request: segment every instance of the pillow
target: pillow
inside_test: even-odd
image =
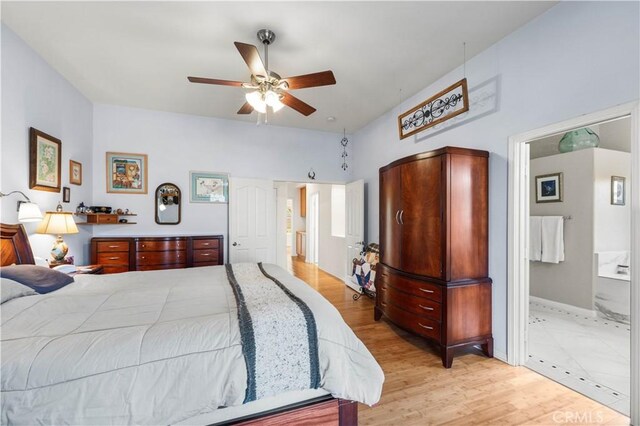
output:
[[[0,278],[0,288],[1,300],[0,305],[10,300],[24,296],[33,295],[37,294],[34,290],[15,281],[5,278]]]
[[[73,282],[73,277],[47,267],[26,264],[24,265],[13,265],[0,268],[0,277],[10,279],[33,289],[38,293],[43,294],[57,290]]]

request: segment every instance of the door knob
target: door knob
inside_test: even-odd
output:
[[[232,245],[235,247],[236,246],[240,246],[240,244],[236,242],[235,241]]]

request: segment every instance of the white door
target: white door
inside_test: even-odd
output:
[[[307,243],[308,245],[305,260],[308,263],[318,264],[319,255],[319,193],[315,192],[307,197],[308,202],[307,211],[307,215],[308,221],[307,225],[308,229],[307,236]]]
[[[347,264],[345,276],[345,284],[359,291],[357,284],[352,283],[351,279],[353,259],[359,257],[364,245],[364,180],[360,180],[346,184],[345,195],[345,241],[347,248],[346,252],[347,260]]]
[[[250,262],[258,262],[273,263],[275,259],[275,203],[273,181],[241,178],[230,178],[229,221],[229,263]]]

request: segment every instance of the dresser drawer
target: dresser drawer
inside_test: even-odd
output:
[[[213,261],[218,262],[219,252],[216,248],[213,250],[195,250],[193,253],[193,262],[209,262]]]
[[[415,315],[409,312],[396,307],[388,303],[387,306],[383,307],[383,311],[388,318],[395,323],[400,326],[417,334],[441,341],[441,324],[437,321]]]
[[[136,269],[138,271],[147,271],[160,270],[177,269],[181,269],[186,267],[186,263],[173,263],[175,264],[153,265],[138,265]]]
[[[129,266],[129,252],[107,252],[105,253],[98,253],[97,258],[97,264],[108,265],[120,265]]]
[[[104,252],[112,252],[129,251],[129,241],[109,241],[107,242],[97,242],[97,253]]]
[[[185,249],[180,251],[149,252],[142,252],[136,253],[136,266],[161,265],[184,263],[186,267],[186,253]]]
[[[411,279],[392,272],[387,268],[382,268],[378,279],[380,280],[381,284],[387,284],[401,291],[415,295],[433,300],[437,302],[442,302],[442,290],[441,286],[424,281]]]
[[[432,300],[400,291],[395,288],[383,283],[378,286],[378,289],[383,289],[383,298],[380,300],[386,304],[391,304],[397,307],[425,318],[429,318],[437,321],[441,321],[441,303]]]
[[[155,251],[163,251],[182,250],[186,249],[186,239],[178,239],[176,240],[159,240],[155,241],[151,240],[141,240],[136,242],[136,252]]]
[[[218,249],[219,247],[219,240],[217,239],[194,239],[193,242],[193,246],[194,250],[209,249]]]
[[[130,271],[128,265],[104,265],[103,268],[103,274],[107,274],[120,273],[126,272]]]

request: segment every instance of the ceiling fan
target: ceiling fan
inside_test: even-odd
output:
[[[261,29],[257,34],[258,39],[263,43],[265,61],[263,62],[256,46],[239,42],[234,43],[240,54],[251,71],[251,82],[245,82],[188,76],[188,80],[193,83],[198,83],[241,87],[252,90],[245,94],[246,100],[245,104],[238,110],[237,114],[249,114],[254,110],[260,113],[266,113],[269,106],[275,113],[286,105],[304,115],[308,116],[317,110],[289,93],[289,90],[308,88],[335,84],[336,82],[333,72],[329,70],[310,74],[284,78],[268,69],[268,46],[274,42],[276,33],[267,29]]]

